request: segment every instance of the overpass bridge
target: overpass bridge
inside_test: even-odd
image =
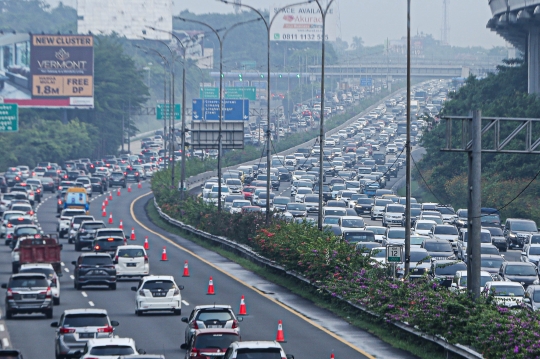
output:
[[[492,14],[492,18],[487,22],[487,27],[501,36],[524,53],[528,66],[528,92],[533,93],[540,94],[540,0],[489,0],[489,4]]]

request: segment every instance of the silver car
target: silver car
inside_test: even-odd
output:
[[[26,273],[22,274],[13,274],[7,284],[2,284],[2,288],[7,288],[5,304],[5,315],[6,319],[10,319],[16,314],[43,313],[48,318],[52,318],[53,314],[53,305],[52,292],[49,287],[49,283],[46,276],[40,273]]]
[[[194,308],[189,317],[183,317],[181,321],[188,324],[185,331],[185,343],[189,343],[195,331],[199,329],[216,328],[223,328],[238,329],[239,332],[239,322],[244,319],[241,317],[237,318],[234,313],[233,308],[229,305],[201,305]]]
[[[111,321],[108,316],[107,311],[102,309],[87,308],[89,309],[73,309],[65,310],[58,322],[51,323],[51,327],[56,328],[55,349],[56,359],[63,359],[73,355],[75,352],[83,349],[89,339],[102,338],[113,338],[113,327],[120,325],[115,321]]]

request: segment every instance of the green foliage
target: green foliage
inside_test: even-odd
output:
[[[51,8],[44,0],[0,0],[0,29],[4,30],[14,30],[18,32],[47,33],[55,33],[59,31],[63,33],[70,31],[76,33],[77,27],[77,14],[75,9],[64,6],[61,2],[57,8]]]
[[[450,96],[442,111],[442,115],[468,115],[472,109],[481,109],[483,117],[497,116],[504,117],[540,118],[540,103],[536,95],[527,95],[527,66],[522,61],[512,60],[499,67],[497,74],[491,74],[480,80],[471,76],[460,90]],[[425,133],[422,140],[422,145],[426,150],[426,156],[417,164],[429,187],[442,201],[446,201],[457,207],[466,207],[466,189],[468,165],[466,153],[457,153],[441,152],[446,135],[446,125],[434,126],[432,131]],[[538,156],[518,154],[484,154],[482,156],[482,206],[501,208],[513,200],[536,175],[540,166],[540,160]],[[535,204],[540,192],[540,186],[535,180],[521,196],[502,211],[503,217],[522,216],[540,221],[540,214]],[[511,142],[507,148],[512,149],[523,148],[524,132]],[[501,137],[508,135],[515,129],[515,125],[507,124],[501,127]],[[493,135],[485,135],[482,139],[483,149],[493,145]],[[452,131],[454,141],[459,141],[462,136],[457,124]],[[533,133],[540,134],[540,125],[534,124]],[[424,184],[417,172],[414,176],[420,184]]]

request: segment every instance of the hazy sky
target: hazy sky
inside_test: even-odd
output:
[[[366,45],[384,44],[386,38],[393,39],[398,39],[406,35],[406,18],[407,4],[406,0],[336,0],[334,4],[338,5],[341,22],[341,37],[350,44],[352,37],[357,36],[362,37]],[[450,28],[447,39],[452,46],[480,46],[488,48],[495,46],[505,46],[504,40],[500,37],[486,28],[487,22],[492,15],[487,0],[447,0],[448,17]],[[440,39],[443,15],[443,0],[411,0],[411,33],[422,32],[432,34],[435,39]],[[233,12],[232,5],[221,4],[216,0],[173,0],[175,13],[187,9],[195,13],[220,12]],[[271,0],[242,0],[243,3],[251,5],[257,8],[267,8],[275,2]],[[275,3],[284,3],[280,0]],[[290,0],[290,3],[297,2]]]

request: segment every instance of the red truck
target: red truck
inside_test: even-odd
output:
[[[57,274],[61,275],[61,255],[62,245],[58,243],[57,239],[49,235],[42,236],[33,236],[23,237],[19,239],[18,247],[19,251],[19,266],[24,264],[33,263],[48,263],[52,265]]]

